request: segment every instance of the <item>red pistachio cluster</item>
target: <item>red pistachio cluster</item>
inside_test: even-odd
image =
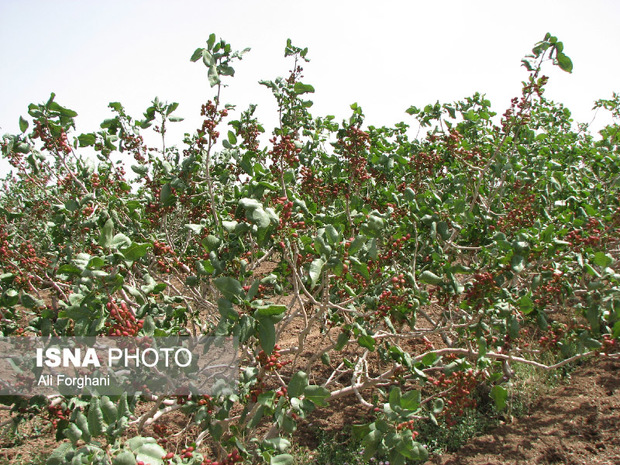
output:
[[[224,459],[220,461],[208,459],[203,460],[202,465],[233,465],[231,464],[242,462],[243,460],[237,450],[233,450],[232,452],[227,455]]]
[[[284,135],[286,136],[275,137],[269,141],[273,146],[272,150],[269,153],[274,163],[271,167],[271,171],[278,174],[284,169],[284,165],[291,167],[296,166],[299,162],[299,153],[301,152],[301,148],[296,146],[294,139],[289,135]]]
[[[569,242],[569,246],[577,250],[581,250],[585,247],[590,247],[599,245],[601,241],[601,235],[604,231],[604,229],[597,218],[590,218],[583,228],[571,230],[564,239]]]
[[[363,182],[371,178],[371,176],[367,169],[368,162],[366,153],[370,145],[370,137],[368,133],[355,126],[350,126],[346,131],[343,137],[338,138],[338,144],[342,149],[343,154],[345,158],[349,163],[349,174],[351,182],[349,188],[353,187],[354,189],[360,187]]]
[[[537,216],[535,212],[535,208],[538,201],[537,195],[532,192],[533,186],[530,184],[524,184],[518,179],[512,186],[511,191],[515,192],[509,205],[506,215],[499,218],[496,225],[490,225],[488,229],[492,231],[497,230],[507,233],[511,233],[515,231],[533,226]]]
[[[14,283],[18,287],[26,286],[30,286],[41,282],[41,270],[45,270],[49,265],[49,261],[45,258],[39,256],[37,251],[30,241],[23,242],[16,248],[11,245],[10,237],[6,230],[4,225],[0,223],[0,263],[4,271],[15,274]]]
[[[52,405],[48,406],[48,412],[50,416],[51,422],[54,428],[57,428],[59,421],[65,420],[69,420],[72,412],[71,410],[67,408],[63,409],[61,403],[56,405]]]
[[[556,323],[547,331],[546,335],[540,337],[538,343],[544,348],[548,350],[557,349],[557,343],[567,336],[569,329],[567,325],[560,323]]]
[[[280,362],[279,360],[281,356],[280,350],[280,346],[276,344],[273,351],[271,355],[267,355],[262,349],[256,357],[257,362],[267,371],[273,371],[279,369],[288,364],[292,361],[284,361]]]
[[[33,133],[33,138],[35,139],[40,138],[43,143],[46,150],[62,152],[66,154],[70,153],[72,150],[68,142],[68,137],[64,129],[61,129],[59,137],[55,138],[51,133],[49,127],[43,125],[40,120],[35,120],[34,123],[35,127]]]
[[[110,316],[110,320],[106,321],[105,325],[108,330],[108,335],[120,337],[123,336],[127,337],[132,336],[136,336],[142,328],[144,323],[144,319],[137,320],[132,311],[127,306],[125,302],[121,302],[120,307],[114,300],[110,300],[106,305],[108,311]]]
[[[467,409],[475,408],[477,404],[472,394],[476,388],[484,378],[483,372],[475,372],[471,368],[466,371],[455,371],[449,375],[442,373],[436,378],[429,377],[428,381],[443,391],[448,391],[449,397],[445,404],[446,405],[442,413],[444,415],[446,422],[450,427],[456,424],[455,417],[462,416]]]
[[[537,288],[534,294],[534,303],[538,306],[545,307],[555,302],[560,302],[564,295],[564,289],[563,285],[564,279],[564,273],[558,270],[554,270],[551,279]],[[542,271],[548,271],[552,268],[545,266],[541,266]]]
[[[218,110],[216,104],[210,100],[207,103],[202,105],[201,110],[201,116],[206,117],[203,121],[201,129],[199,131],[200,138],[197,145],[202,146],[207,143],[214,144],[221,134],[216,129],[217,125],[221,122],[222,119],[228,115],[228,111],[226,109]],[[208,135],[208,138],[204,137]]]
[[[493,294],[500,287],[498,287],[494,277],[491,273],[485,272],[487,273],[479,273],[474,275],[474,280],[471,286],[465,294],[464,300],[470,305],[474,306],[477,310],[486,304],[491,303]]]

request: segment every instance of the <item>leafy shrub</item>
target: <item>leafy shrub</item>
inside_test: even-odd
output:
[[[556,37],[547,34],[523,61],[528,73],[520,95],[499,119],[484,95],[406,110],[423,131],[421,137],[411,138],[408,123],[387,127],[365,126],[363,110],[353,103],[350,119],[340,122],[310,114],[313,87],[301,79],[308,51],[288,42],[284,53],[294,61],[288,77],[261,81],[276,97],[280,124],[265,145],[259,140],[264,128],[254,115],[255,106],[237,113],[223,101],[224,80],[234,75],[234,64],[245,55],[213,35],[190,58],[204,63],[215,96],[202,106],[203,123],[177,145],[167,143],[167,128],[183,119],[174,115],[178,105],[155,99],[141,118],[132,118],[118,101],[109,105],[114,114],[95,132],[74,134],[76,113],[56,102],[54,93],[46,103],[29,105],[29,118],[20,118],[21,134],[2,136],[2,154],[13,166],[0,199],[1,335],[171,335],[197,332],[238,337],[242,360],[238,393],[216,398],[155,398],[155,408],[139,414],[129,405],[150,399],[64,399],[37,404],[31,400],[5,399],[18,415],[50,413],[58,439],[69,438],[48,458],[48,464],[79,463],[232,463],[246,460],[288,465],[294,459],[286,452],[299,422],[346,395],[375,415],[371,423],[354,427],[365,449],[365,458],[386,456],[393,465],[427,457],[426,447],[416,440],[418,421],[456,421],[475,403],[474,391],[483,384],[498,409],[504,408],[514,363],[554,369],[585,356],[616,351],[620,328],[620,275],[617,268],[620,218],[617,122],[601,131],[599,139],[573,128],[569,110],[544,98],[546,60],[569,72],[573,66]],[[122,438],[127,424],[165,433],[161,420],[176,412],[186,415],[201,431],[181,453],[168,452],[151,437]],[[620,100],[617,95],[596,103],[619,117]],[[144,133],[151,128],[162,137],[160,148],[145,145]],[[558,360],[546,365],[540,357],[542,351],[554,350]]]

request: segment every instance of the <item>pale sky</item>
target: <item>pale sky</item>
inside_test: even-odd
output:
[[[565,52],[575,63],[571,75],[549,65],[544,72],[551,77],[546,96],[568,106],[577,122],[590,122],[595,115],[591,110],[594,101],[620,91],[620,2],[613,0],[502,1],[498,0],[372,1],[219,0],[105,0],[0,0],[0,134],[18,132],[19,115],[26,116],[29,102],[45,102],[53,91],[57,102],[78,112],[78,132],[93,132],[110,113],[107,103],[119,100],[133,116],[140,117],[154,97],[181,103],[176,114],[185,118],[168,144],[180,143],[183,132],[193,132],[200,123],[199,106],[214,95],[208,85],[206,67],[188,60],[195,49],[203,46],[211,32],[229,42],[234,49],[253,48],[236,67],[237,74],[222,95],[222,102],[237,104],[239,110],[258,102],[258,116],[269,129],[275,122],[275,103],[268,90],[257,81],[286,75],[291,65],[282,55],[288,37],[295,45],[309,48],[304,81],[315,86],[313,116],[336,115],[338,121],[350,115],[349,105],[355,101],[363,107],[367,124],[380,125],[404,121],[414,124],[413,118],[403,113],[409,106],[462,99],[478,91],[486,94],[500,115],[519,92],[521,82],[527,75],[519,60],[549,31],[565,44]],[[592,128],[598,129],[607,120],[599,114]],[[0,175],[6,174],[6,163],[0,164]]]

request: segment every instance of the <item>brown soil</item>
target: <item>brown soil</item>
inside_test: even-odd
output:
[[[581,367],[573,375],[570,383],[540,398],[533,407],[530,415],[499,427],[490,433],[475,439],[456,453],[443,455],[428,461],[426,465],[517,465],[562,464],[567,465],[620,465],[620,360],[600,360]]]

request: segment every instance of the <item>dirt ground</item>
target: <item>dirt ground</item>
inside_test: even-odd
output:
[[[458,452],[432,458],[426,465],[549,465],[553,464],[576,465],[620,465],[620,360],[607,359],[586,364],[575,371],[569,384],[558,388],[537,401],[530,415],[518,419],[474,440]]]

